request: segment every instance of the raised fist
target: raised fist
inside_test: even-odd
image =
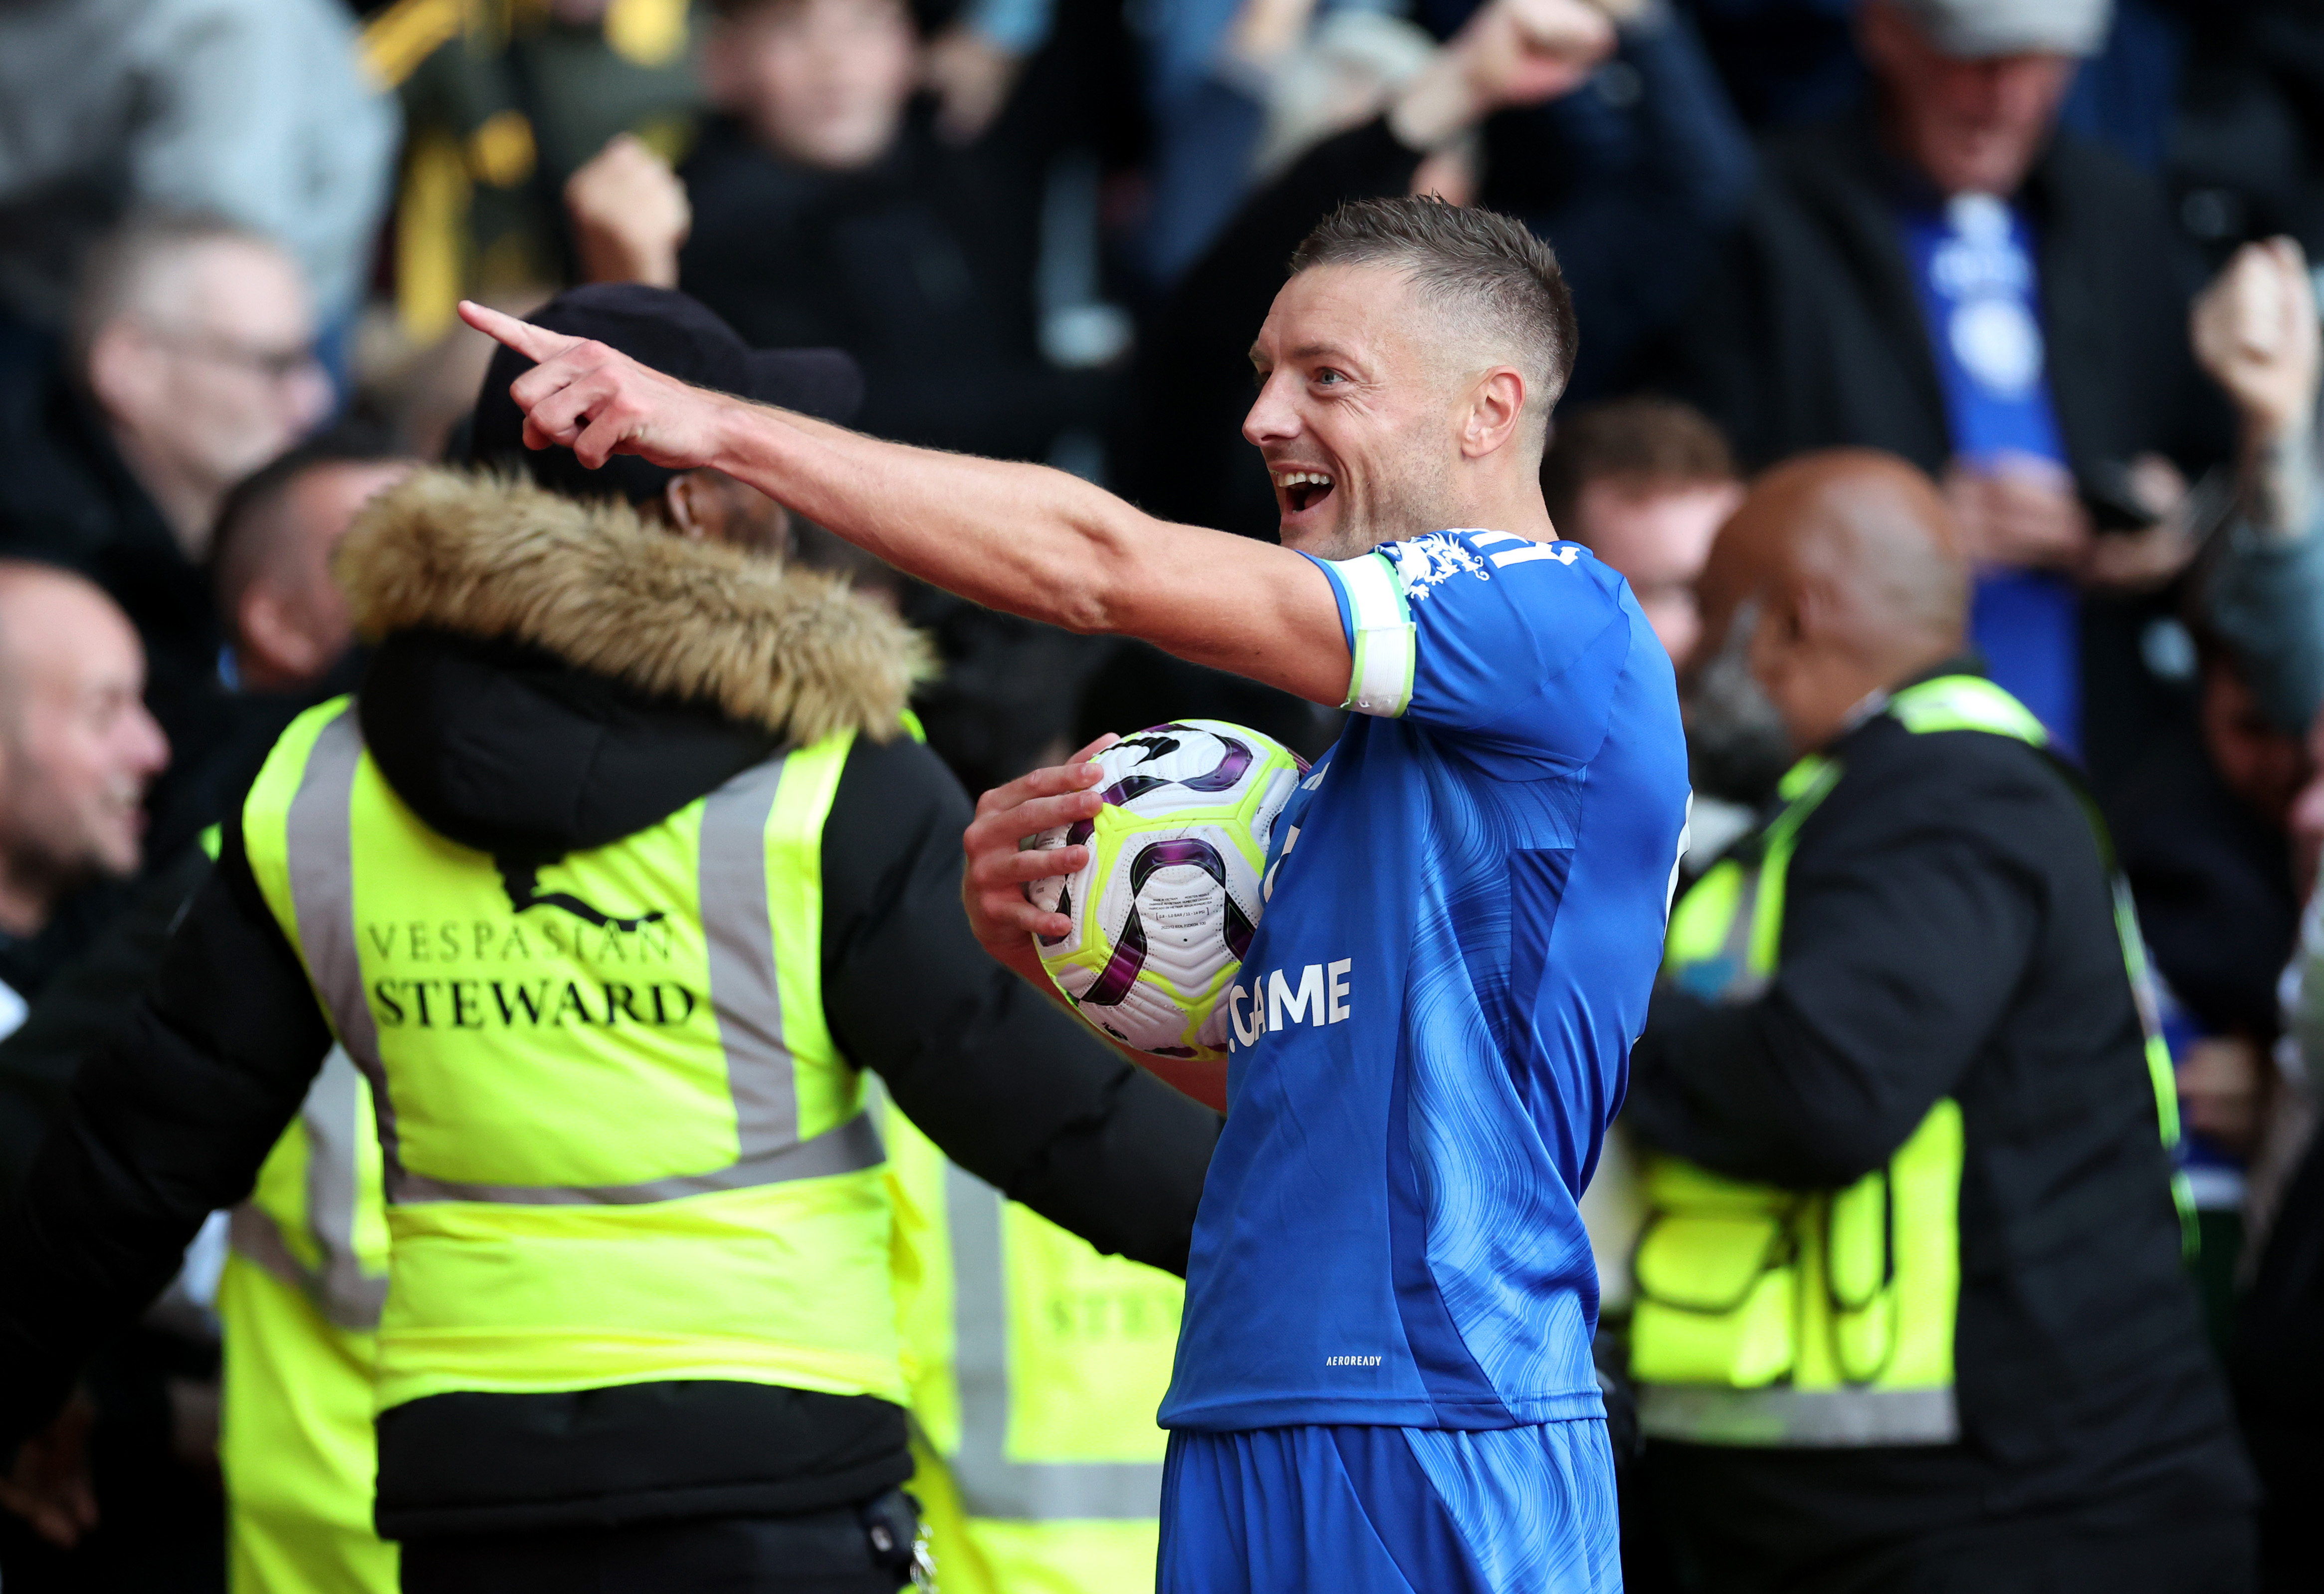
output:
[[[2319,368],[2319,316],[2314,290],[2301,245],[2290,237],[2246,244],[2196,300],[2190,318],[2192,342],[2199,362],[2236,403],[2247,427],[2264,438],[2275,438],[2308,422],[2314,415]]]
[[[619,134],[567,180],[564,194],[583,277],[590,282],[634,281],[669,289],[678,283],[678,252],[690,232],[691,214],[686,189],[668,163],[632,134]]]
[[[1462,136],[1496,110],[1542,102],[1571,92],[1588,79],[1616,47],[1615,18],[1635,8],[1620,0],[1489,0],[1405,89],[1389,112],[1390,131],[1409,148],[1435,151]]]

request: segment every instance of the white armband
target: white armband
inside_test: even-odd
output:
[[[1388,556],[1373,552],[1351,560],[1328,562],[1348,604],[1352,661],[1350,692],[1342,706],[1354,712],[1381,717],[1399,717],[1408,706],[1414,685],[1416,653],[1416,630],[1398,572]]]

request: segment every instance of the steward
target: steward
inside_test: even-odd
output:
[[[897,1488],[909,1474],[881,1144],[864,1110],[864,1067],[963,1167],[1105,1249],[1180,1272],[1217,1119],[1084,1039],[1070,1020],[980,954],[957,902],[964,794],[905,727],[904,694],[925,666],[921,644],[887,613],[834,583],[692,537],[742,502],[722,482],[668,483],[669,535],[622,504],[587,505],[516,482],[431,471],[374,501],[342,548],[337,571],[374,656],[360,693],[302,715],[269,756],[140,1009],[89,1059],[0,1244],[0,1442],[13,1442],[54,1410],[87,1349],[144,1304],[207,1210],[241,1198],[337,1041],[374,1089],[389,1208],[391,1279],[377,1336],[378,1521],[411,1589],[893,1589],[913,1531]],[[800,403],[799,370],[756,353],[679,295],[579,290],[544,314],[725,390]],[[483,438],[511,373],[495,367],[476,426]]]
[[[895,1282],[918,1465],[910,1488],[924,1508],[941,1586],[949,1594],[1110,1594],[1152,1586],[1156,1575],[1166,1435],[1153,1419],[1171,1377],[1185,1294],[1180,1277],[1094,1248],[951,1162],[902,1115],[890,1111],[882,1126],[896,1214]]]
[[[1968,576],[1930,484],[1901,460],[1834,450],[1770,471],[1720,536],[1702,584],[1707,631],[1686,687],[1699,770],[1784,769],[1778,816],[1705,874],[1674,908],[1664,981],[1636,1052],[1624,1120],[1649,1146],[1628,1350],[1655,1506],[1685,1587],[2006,1591],[2080,1587],[2190,1594],[2251,1586],[2251,1486],[2185,1275],[2168,1148],[2177,1131],[2170,1073],[2143,1016],[2144,954],[2096,813],[2031,714],[1960,659]]]

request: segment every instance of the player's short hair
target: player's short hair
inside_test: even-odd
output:
[[[1541,476],[1544,497],[1553,521],[1562,530],[1579,525],[1578,504],[1584,490],[1594,482],[1618,478],[1645,487],[1682,488],[1738,481],[1738,473],[1731,447],[1716,424],[1690,405],[1665,398],[1641,396],[1600,401],[1560,418],[1543,460]]]
[[[69,323],[69,346],[76,368],[85,367],[87,353],[105,328],[124,315],[145,309],[159,270],[188,252],[217,244],[243,244],[280,252],[281,246],[270,238],[222,216],[201,210],[145,209],[132,214],[88,250],[78,274]]]
[[[1485,341],[1508,350],[1509,363],[1520,366],[1528,382],[1528,407],[1538,401],[1538,425],[1545,434],[1547,417],[1571,376],[1578,345],[1578,322],[1554,250],[1519,221],[1494,211],[1452,205],[1433,195],[1351,200],[1343,203],[1313,229],[1290,257],[1291,274],[1326,265],[1384,265],[1402,270],[1426,304],[1476,327]]]

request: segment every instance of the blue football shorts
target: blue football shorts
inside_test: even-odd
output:
[[[1617,1594],[1621,1588],[1618,1524],[1612,1460],[1602,1419],[1592,1418],[1497,1430],[1462,1431],[1366,1426],[1301,1426],[1226,1433],[1179,1430],[1171,1434],[1164,1479],[1157,1594]]]

